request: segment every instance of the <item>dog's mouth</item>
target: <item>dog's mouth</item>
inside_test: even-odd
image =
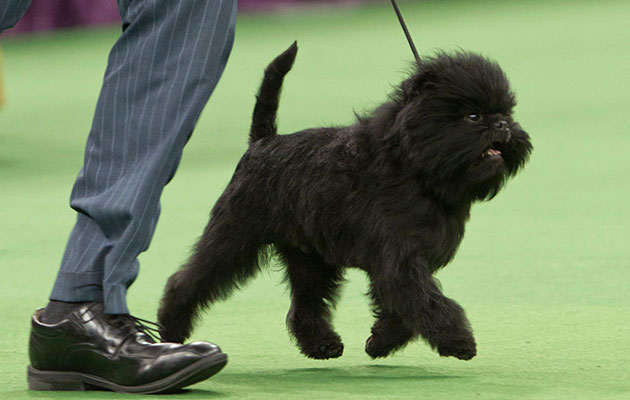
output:
[[[495,143],[490,147],[488,148],[482,153],[480,157],[481,159],[496,160],[502,160],[502,153],[500,149],[498,149],[498,145],[499,144]]]

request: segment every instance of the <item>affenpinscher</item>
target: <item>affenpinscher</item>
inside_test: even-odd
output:
[[[376,319],[364,350],[373,358],[384,357],[421,335],[441,355],[467,360],[476,355],[476,344],[463,309],[456,302],[444,296],[432,275],[452,259],[461,241],[472,202],[493,199],[506,180],[524,165],[532,149],[528,135],[512,117],[515,98],[504,73],[496,63],[472,52],[443,53],[422,60],[385,103],[350,126],[317,128],[277,136],[275,121],[282,81],[292,66],[298,49],[295,43],[267,67],[254,110],[249,147],[236,168],[234,176],[213,209],[210,220],[189,261],[169,278],[158,314],[164,340],[181,342],[188,337],[201,310],[226,297],[258,272],[269,248],[274,248],[284,262],[293,300],[286,321],[303,354],[316,360],[340,357],[344,344],[331,325],[331,315],[342,281],[345,266],[363,269],[370,278],[370,294]]]

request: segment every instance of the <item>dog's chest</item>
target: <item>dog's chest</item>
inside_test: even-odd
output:
[[[459,214],[447,214],[439,215],[434,224],[427,230],[423,230],[422,246],[424,258],[427,260],[430,266],[434,271],[444,266],[450,262],[454,256],[464,236],[465,224],[467,217],[466,213],[463,215]]]

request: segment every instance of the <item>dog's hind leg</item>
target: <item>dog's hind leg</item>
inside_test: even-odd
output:
[[[279,250],[281,256],[287,267],[287,279],[290,283],[291,293],[291,307],[287,316],[287,324],[290,331],[297,341],[302,353],[311,358],[318,359],[338,358],[343,352],[343,345],[339,336],[333,329],[331,325],[331,310],[334,306],[339,287],[343,279],[342,268],[328,264],[316,253],[307,254],[296,248],[283,245]]]
[[[213,218],[207,226],[202,237],[197,243],[188,262],[170,277],[165,288],[158,314],[158,320],[161,326],[160,332],[164,341],[183,342],[190,334],[201,310],[220,300],[227,298],[231,293],[259,271],[259,254],[261,246],[252,232],[246,232],[243,228],[230,223],[218,222]]]

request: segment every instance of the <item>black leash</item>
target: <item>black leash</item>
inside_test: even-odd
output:
[[[390,0],[393,6],[403,30],[408,41],[412,51],[417,62],[420,65],[421,61],[415,46],[410,34],[408,30],[402,15],[398,6],[396,0]]]

